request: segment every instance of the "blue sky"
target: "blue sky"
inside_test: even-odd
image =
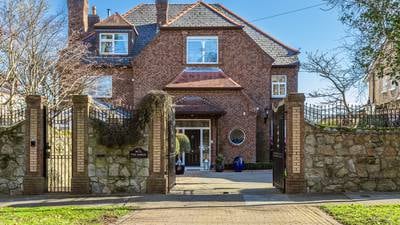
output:
[[[338,20],[338,13],[334,10],[324,10],[325,6],[314,8],[294,13],[260,21],[253,23],[258,27],[292,47],[297,48],[301,50],[301,61],[304,62],[305,52],[312,52],[317,50],[324,51],[331,51],[340,45],[345,34],[346,27]],[[250,21],[255,19],[262,18],[305,7],[324,2],[321,0],[206,0],[207,3],[220,3],[242,16]],[[97,5],[98,14],[103,18],[106,16],[106,12],[109,7],[114,12],[123,13],[140,3],[153,3],[155,0],[89,0],[90,6]],[[306,73],[301,70],[299,82],[299,92],[308,93],[319,88],[323,88],[327,84],[315,75]],[[56,9],[65,9],[67,0],[51,0],[52,7]],[[171,3],[191,3],[195,0],[170,0]]]

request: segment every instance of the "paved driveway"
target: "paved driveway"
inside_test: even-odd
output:
[[[316,208],[307,206],[263,206],[229,207],[213,207],[212,206],[203,208],[197,207],[192,207],[164,209],[153,209],[139,210],[124,218],[119,224],[130,225],[128,224],[147,225],[209,225],[239,225],[250,224],[261,225],[265,224],[276,225],[340,225],[339,223]]]
[[[256,194],[260,195],[274,193],[281,193],[272,186],[272,170],[267,170],[265,171],[248,171],[240,173],[230,172],[219,173],[211,172],[188,172],[183,176],[177,176],[177,184],[171,194],[198,195],[203,195],[236,194]]]
[[[162,197],[158,196],[150,197],[147,201],[135,205],[140,208],[121,220],[119,224],[147,224],[151,225],[166,224],[170,225],[215,224],[262,224],[281,225],[288,224],[293,225],[297,224],[306,225],[325,225],[340,224],[317,208],[305,205],[278,205],[280,204],[263,205],[264,201],[271,202],[271,200],[278,202],[288,200],[286,196],[282,194],[272,186],[272,171],[255,171],[239,173],[229,172],[222,173],[190,172],[183,176],[178,177],[176,186],[170,195]]]

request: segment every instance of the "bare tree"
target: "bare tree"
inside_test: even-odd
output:
[[[92,63],[85,56],[89,55],[88,46],[78,41],[72,42],[68,42],[66,28],[67,21],[64,13],[51,14],[47,0],[0,0],[0,89],[6,89],[9,94],[8,103],[12,103],[16,98],[20,98],[28,95],[42,95],[47,97],[50,107],[55,107],[60,105],[72,94],[81,94],[87,86],[92,72]]]
[[[343,68],[344,63],[341,59],[338,54],[321,53],[317,51],[313,53],[307,53],[307,62],[302,65],[303,69],[308,72],[316,74],[329,82],[329,85],[319,90],[309,94],[309,97],[314,98],[320,98],[324,99],[326,104],[341,102],[345,106],[346,111],[350,112],[349,103],[347,97],[348,92],[353,88],[356,88],[362,79],[358,74],[353,72],[354,68]]]

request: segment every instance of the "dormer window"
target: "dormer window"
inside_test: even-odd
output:
[[[103,55],[127,55],[128,53],[128,48],[129,44],[128,43],[128,33],[100,33],[100,54]]]

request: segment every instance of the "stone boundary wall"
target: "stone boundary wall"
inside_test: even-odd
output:
[[[318,128],[306,123],[305,128],[305,172],[307,191],[314,193],[344,192],[367,191],[400,191],[400,132],[390,131],[365,131],[357,130],[351,131],[337,130],[329,128]]]
[[[26,158],[25,149],[24,134],[25,136],[24,129],[25,129],[24,122],[22,122],[12,127],[4,127],[0,128],[0,195],[18,195],[22,194],[23,190],[23,183],[25,172],[25,162]]]
[[[90,193],[99,194],[122,193],[146,193],[146,185],[149,174],[149,159],[134,159],[129,156],[130,151],[137,147],[139,147],[148,150],[148,140],[143,140],[141,146],[129,146],[108,148],[99,144],[98,141],[96,129],[92,126],[89,127],[89,144],[88,151],[89,155],[88,160],[88,173],[90,180]]]

